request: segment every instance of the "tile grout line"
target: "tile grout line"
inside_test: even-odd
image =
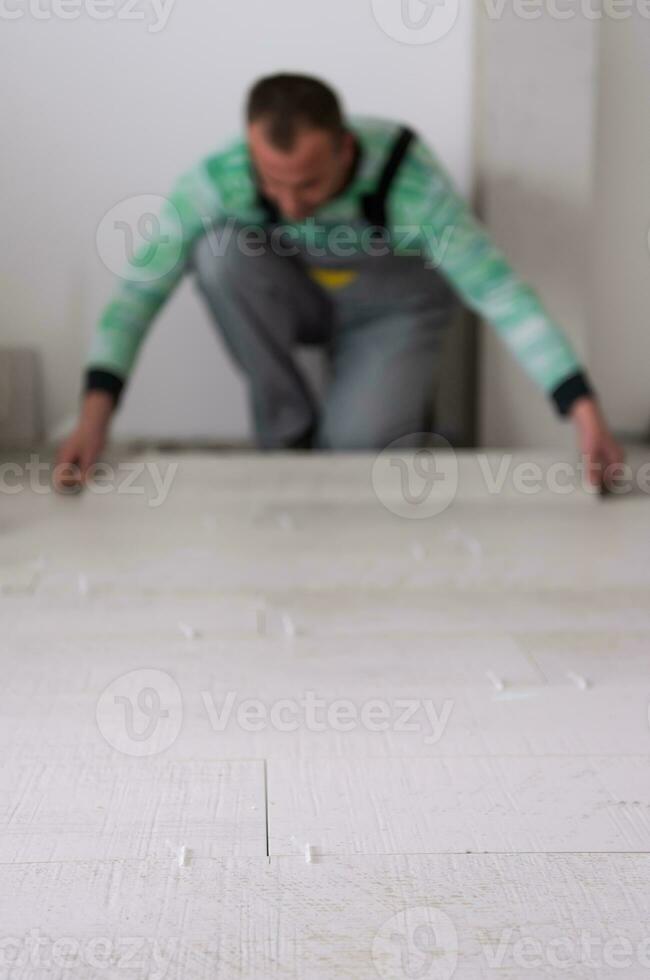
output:
[[[265,758],[263,761],[264,785],[265,819],[266,849],[266,857],[270,862],[269,843],[269,814],[268,791],[268,782],[267,761]]]
[[[590,857],[594,858],[613,857],[633,858],[644,857],[650,858],[650,850],[622,851],[618,850],[596,851],[592,850],[548,851],[523,850],[519,851],[484,851],[452,850],[448,851],[410,851],[378,852],[361,851],[355,852],[319,851],[317,859],[326,858],[335,861],[354,859],[368,859],[373,860],[405,858],[484,858],[555,857],[559,858],[574,857]],[[68,859],[31,861],[0,860],[0,868],[86,865],[90,863],[97,865],[114,864],[124,865],[129,864],[158,863],[167,866],[169,860],[158,857],[150,858],[72,858]],[[192,861],[197,865],[214,862],[235,864],[253,862],[260,859],[254,855],[218,855],[210,857],[195,856]],[[273,854],[274,859],[293,859],[303,862],[304,858],[292,851]],[[270,865],[270,855],[265,856]]]

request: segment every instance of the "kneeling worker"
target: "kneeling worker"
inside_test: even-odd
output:
[[[546,312],[534,291],[518,278],[458,194],[432,151],[410,129],[378,118],[344,118],[336,94],[320,80],[286,73],[260,80],[247,99],[247,136],[206,158],[179,179],[161,213],[156,237],[136,252],[119,287],[99,321],[88,363],[79,426],[60,448],[58,462],[77,464],[83,474],[101,452],[113,413],[150,323],[186,271],[191,271],[230,352],[247,378],[258,445],[264,449],[314,448],[336,450],[381,449],[394,440],[427,430],[442,340],[456,293],[466,305],[489,321],[535,381],[551,397],[558,412],[576,422],[580,449],[597,469],[621,460],[621,451],[608,430],[587,379],[567,338]],[[293,356],[297,344],[323,345],[329,356],[332,376],[322,405],[317,406]]]

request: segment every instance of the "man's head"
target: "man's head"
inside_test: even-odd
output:
[[[251,154],[264,194],[276,205],[283,216],[290,220],[302,220],[314,212],[341,189],[353,163],[355,150],[354,138],[346,129],[337,95],[320,80],[301,75],[281,74],[262,79],[255,84],[249,95],[247,109],[248,138]]]

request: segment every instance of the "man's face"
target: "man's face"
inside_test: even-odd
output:
[[[284,218],[293,221],[299,221],[308,217],[340,190],[352,165],[354,154],[354,139],[348,132],[338,141],[326,130],[306,129],[300,132],[293,147],[287,151],[276,148],[266,138],[263,123],[255,122],[248,126],[248,137],[250,150],[263,192],[268,199],[274,203]]]

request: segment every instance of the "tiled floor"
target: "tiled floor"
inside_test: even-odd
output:
[[[154,455],[115,457],[94,490],[68,499],[45,492],[25,470],[20,492],[3,494],[0,518],[0,663],[3,691],[0,718],[0,977],[334,978],[634,977],[650,975],[650,499],[641,489],[600,502],[581,487],[559,493],[550,455],[503,457],[463,453],[443,461],[442,479],[428,480],[426,459],[363,456]],[[540,487],[532,493],[530,472],[521,480],[523,462],[539,467]]]

